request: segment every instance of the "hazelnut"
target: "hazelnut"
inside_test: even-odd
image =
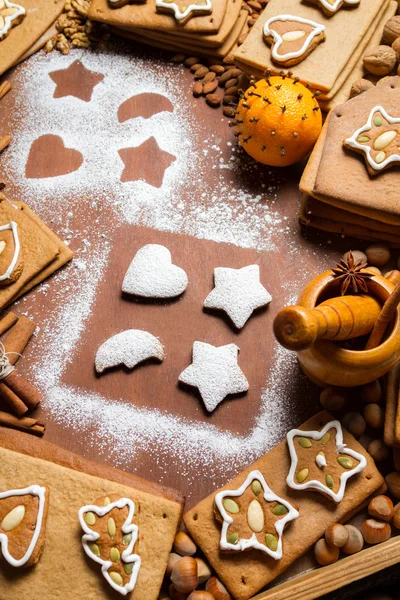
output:
[[[370,403],[365,406],[363,411],[363,415],[366,422],[369,426],[375,429],[379,429],[383,427],[384,423],[385,415],[383,408],[379,405],[375,403]]]
[[[393,526],[397,529],[400,529],[400,502],[394,506],[394,510],[392,522]]]
[[[181,531],[176,534],[174,541],[173,548],[175,552],[181,556],[193,556],[196,552],[197,548],[195,544],[186,532]]]
[[[352,250],[347,252],[342,256],[342,260],[347,261],[351,253],[355,262],[362,260],[363,263],[367,263],[367,257],[365,253],[359,250]],[[374,86],[370,81],[366,80],[359,80],[362,81],[366,81],[369,85],[370,83],[370,87],[374,87]]]
[[[200,584],[202,584],[206,582],[210,578],[212,573],[211,572],[210,568],[206,562],[203,559],[199,558],[195,558],[195,559],[197,563],[197,572],[199,583]]]
[[[400,37],[397,37],[392,44],[392,47],[396,54],[397,63],[398,62],[400,62]]]
[[[183,557],[175,553],[170,553],[168,559],[166,571],[166,575],[169,577],[171,576],[172,570],[174,566],[174,565]]]
[[[390,495],[397,499],[400,499],[400,473],[398,472],[392,472],[385,477],[386,482],[388,486],[388,490]]]
[[[190,593],[198,586],[197,563],[195,559],[189,556],[185,556],[175,563],[171,573],[171,580],[176,591],[183,593]]]
[[[348,398],[347,391],[342,388],[332,387],[328,387],[321,392],[320,397],[320,403],[326,410],[331,411],[336,411],[341,409],[347,402]]]
[[[384,27],[382,39],[383,43],[392,45],[395,40],[400,36],[400,16],[393,16],[387,21]]]
[[[344,553],[350,555],[354,554],[362,550],[364,543],[364,539],[361,533],[357,528],[352,525],[345,525],[346,530],[347,529],[349,536],[348,540],[345,545],[341,548]]]
[[[377,439],[372,440],[368,446],[367,450],[375,462],[381,462],[387,459],[390,455],[390,451],[389,447],[385,444],[383,440]]]
[[[324,539],[320,539],[315,545],[314,550],[315,557],[318,563],[322,566],[330,565],[338,560],[340,552],[339,548],[334,546],[332,547],[328,545]]]
[[[371,73],[378,76],[384,76],[389,74],[394,68],[396,64],[396,52],[389,46],[381,45],[373,50],[366,53],[363,58],[364,67]]]
[[[217,578],[213,576],[207,582],[205,588],[209,593],[211,593],[215,600],[232,600],[231,596],[223,584]]]
[[[392,501],[387,496],[383,495],[379,495],[371,500],[368,506],[368,513],[370,516],[383,521],[389,521],[392,519],[394,512],[394,507]]]
[[[340,548],[345,545],[349,538],[349,534],[346,528],[342,525],[338,523],[334,523],[326,530],[325,535],[325,540],[329,547],[333,547]]]
[[[381,402],[383,396],[382,392],[382,388],[380,380],[376,380],[367,384],[362,387],[361,392],[363,400],[367,403],[377,403]]]
[[[187,600],[214,600],[214,598],[212,594],[204,590],[196,590],[198,591],[194,591],[189,595]]]
[[[172,600],[187,600],[188,594],[179,592],[174,588],[173,584],[172,583],[169,587],[169,595]]]
[[[391,528],[389,524],[384,522],[373,519],[367,519],[362,526],[362,533],[365,541],[369,544],[377,544],[386,541],[390,538],[391,534]]]
[[[372,244],[367,248],[365,252],[367,256],[369,264],[376,267],[380,267],[385,265],[390,261],[391,255],[389,247],[385,244]]]
[[[374,84],[370,81],[366,79],[359,79],[353,83],[350,92],[350,98],[352,98],[359,95],[364,92],[375,87]]]
[[[361,436],[364,432],[366,427],[366,422],[362,415],[357,412],[353,411],[345,414],[342,420],[343,425],[353,436],[357,438]]]

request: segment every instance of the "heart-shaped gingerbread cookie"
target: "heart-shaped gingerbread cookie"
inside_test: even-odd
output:
[[[313,21],[299,17],[285,14],[276,16],[271,18],[265,23],[263,31],[264,38],[272,47],[271,54],[273,61],[281,65],[288,67],[298,64],[303,60],[314,50],[317,45],[325,39],[325,27],[322,25]]]
[[[10,222],[0,226],[0,286],[5,286],[15,282],[20,276],[23,270],[24,265],[23,260],[23,255],[20,237],[21,233],[16,222],[10,220]]]

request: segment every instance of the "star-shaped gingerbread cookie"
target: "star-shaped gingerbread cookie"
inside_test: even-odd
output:
[[[214,269],[214,279],[215,287],[207,297],[204,303],[204,307],[221,310],[225,311],[235,325],[238,329],[242,328],[255,310],[270,303],[273,298],[260,282],[260,277],[259,266],[254,264],[238,269],[220,267]]]
[[[338,503],[343,499],[348,479],[359,473],[367,466],[366,457],[346,446],[343,441],[343,431],[340,422],[336,420],[327,423],[321,431],[315,431],[291,430],[287,435],[287,440],[291,461],[291,467],[286,481],[290,488],[301,491],[308,490],[321,492]]]
[[[151,137],[138,147],[126,148],[119,150],[118,152],[125,166],[121,178],[122,182],[142,180],[146,181],[150,185],[159,188],[162,184],[165,172],[176,159],[174,156],[160,149],[154,137]]]
[[[163,12],[170,13],[172,12],[178,23],[183,24],[189,20],[192,17],[208,14],[212,12],[212,4],[211,0],[196,0],[191,2],[186,0],[156,0],[156,7],[158,11]]]
[[[392,166],[400,164],[400,118],[390,116],[382,106],[375,106],[371,111],[368,118],[367,123],[355,131],[352,136],[346,139],[343,144],[347,149],[352,150],[364,155],[368,172],[372,175],[376,175]]]
[[[311,2],[318,5],[322,10],[326,16],[331,17],[343,7],[355,7],[359,5],[361,0],[308,0]]]
[[[49,73],[51,78],[56,84],[53,98],[60,98],[68,96],[73,96],[88,103],[91,99],[94,87],[104,79],[104,75],[91,71],[85,67],[80,60],[76,60],[67,68]]]
[[[5,38],[13,27],[21,23],[25,16],[26,12],[24,7],[14,3],[9,0],[0,0],[0,41]]]
[[[285,526],[299,516],[298,511],[286,500],[276,495],[269,487],[262,473],[257,470],[250,472],[241,486],[234,490],[224,490],[215,495],[214,508],[215,518],[222,523],[220,542],[220,550],[228,552],[244,551],[251,549],[262,551],[276,560],[282,559],[283,549],[282,537]]]
[[[198,388],[206,408],[211,413],[227,395],[240,393],[248,391],[249,386],[248,381],[239,366],[237,361],[239,349],[235,344],[229,344],[224,346],[218,347],[202,342],[195,341],[193,345],[193,357],[192,364],[183,371],[179,377],[179,381],[191,386]]]

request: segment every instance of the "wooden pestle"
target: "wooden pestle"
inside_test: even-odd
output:
[[[320,304],[315,309],[310,309],[300,306],[290,306],[281,310],[275,318],[273,326],[275,335],[280,344],[290,350],[303,350],[309,347],[318,339],[333,340],[345,340],[365,335],[371,332],[381,310],[381,305],[374,297],[366,295],[354,296],[350,295],[330,299]]]

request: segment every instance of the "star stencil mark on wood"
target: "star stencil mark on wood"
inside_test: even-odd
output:
[[[121,149],[118,152],[125,166],[124,170],[121,176],[121,181],[124,182],[142,180],[155,187],[160,188],[162,184],[166,169],[176,160],[176,157],[160,149],[154,137],[153,136],[137,147]]]
[[[85,67],[80,60],[75,60],[68,68],[52,72],[50,76],[57,86],[54,92],[53,98],[60,98],[68,96],[73,96],[88,103],[91,99],[94,87],[104,79],[104,75],[91,71]]]

